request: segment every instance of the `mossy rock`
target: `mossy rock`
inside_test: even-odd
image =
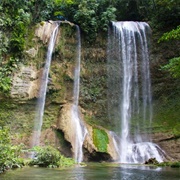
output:
[[[107,152],[107,146],[109,142],[109,139],[107,134],[105,130],[96,128],[93,128],[93,142],[96,147],[97,148],[99,152]]]

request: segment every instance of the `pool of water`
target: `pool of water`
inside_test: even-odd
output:
[[[11,170],[7,172],[4,174],[0,175],[0,180],[42,180],[40,179],[47,180],[180,180],[180,168],[165,168],[144,166],[130,165],[118,165],[99,163],[92,163],[94,164],[89,164],[88,163],[86,167],[77,167],[62,169],[37,168],[35,167],[27,167],[20,169],[15,170]]]

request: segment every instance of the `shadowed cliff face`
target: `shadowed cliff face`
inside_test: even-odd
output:
[[[29,147],[29,140],[32,134],[33,124],[35,112],[36,101],[38,96],[39,82],[44,64],[49,36],[51,29],[52,22],[39,25],[35,32],[31,42],[26,42],[27,46],[24,55],[24,64],[20,64],[18,72],[14,72],[11,96],[8,100],[2,96],[0,98],[0,122],[1,124],[10,126],[14,135],[14,143],[18,143],[22,142]],[[68,24],[61,24],[58,37],[54,51],[50,70],[47,94],[42,132],[41,144],[50,144],[61,148],[61,144],[55,129],[58,117],[62,116],[61,108],[72,102],[74,75],[73,77],[74,70],[76,43],[75,27]],[[81,73],[80,90],[80,96],[79,103],[84,120],[87,124],[99,126],[110,130],[114,129],[116,125],[108,119],[107,110],[107,77],[106,60],[107,34],[99,34],[96,42],[91,45],[85,43],[82,37]],[[168,59],[176,55],[178,51],[174,51],[174,46],[179,46],[179,44],[155,44],[156,40],[152,45],[151,68],[151,74],[154,104],[154,113],[153,132],[162,133],[158,137],[154,138],[155,142],[165,149],[168,155],[172,156],[176,159],[180,159],[178,155],[179,139],[173,140],[173,149],[168,144],[170,141],[165,138],[162,142],[160,137],[166,135],[168,131],[174,133],[176,138],[176,130],[178,125],[180,104],[173,99],[179,98],[178,93],[179,81],[173,79],[165,72],[160,71],[160,65],[168,63]],[[71,145],[65,142],[66,148],[71,149]],[[91,148],[91,146],[85,143],[86,149]],[[70,155],[70,151],[66,154]]]

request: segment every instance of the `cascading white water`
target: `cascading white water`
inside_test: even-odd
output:
[[[109,76],[108,81],[108,86],[109,90],[108,95],[109,98],[108,103],[109,118],[117,123],[120,122],[117,126],[121,130],[119,134],[120,138],[120,153],[119,161],[122,163],[142,163],[146,161],[150,158],[156,158],[159,162],[163,161],[163,151],[156,145],[150,142],[150,138],[147,134],[144,128],[146,125],[146,128],[150,128],[151,121],[152,117],[152,106],[151,87],[149,65],[149,58],[147,34],[150,34],[150,29],[147,23],[141,22],[112,22],[112,27],[109,31],[108,46],[108,72]],[[143,129],[143,135],[141,134]]]
[[[50,38],[50,39],[48,47],[46,60],[44,69],[43,70],[42,78],[41,79],[41,83],[38,100],[36,110],[36,114],[34,124],[33,138],[32,143],[32,147],[39,145],[40,142],[41,130],[43,122],[44,109],[45,105],[46,93],[47,89],[48,79],[49,72],[52,56],[53,51],[56,40],[57,37],[59,24],[56,24],[56,25],[54,29]]]
[[[75,141],[74,154],[75,161],[78,163],[82,162],[83,158],[83,154],[82,147],[87,131],[81,120],[79,113],[79,107],[78,109],[79,100],[79,96],[80,78],[80,72],[81,54],[81,44],[80,31],[79,26],[76,26],[77,30],[77,39],[78,43],[77,48],[77,54],[75,70],[74,75],[74,81],[73,98],[72,113],[72,120],[74,124],[75,134],[75,138],[74,136]]]

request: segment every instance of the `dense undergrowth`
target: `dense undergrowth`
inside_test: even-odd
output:
[[[41,147],[37,146],[31,149],[26,150],[23,144],[17,145],[13,145],[11,142],[11,137],[10,130],[6,127],[5,126],[0,128],[0,173],[2,173],[7,170],[17,168],[21,168],[26,165],[33,166],[35,165],[41,167],[47,167],[51,168],[66,167],[72,166],[76,163],[75,162],[72,158],[67,158],[60,153],[57,149],[51,146],[47,146]],[[28,154],[32,154],[32,156],[30,159],[24,158],[21,157],[24,156],[28,153]]]
[[[0,67],[0,91],[7,95],[9,95],[12,79],[13,71],[18,69],[19,64],[23,62],[24,58],[24,53],[26,44],[26,40],[30,29],[36,24],[42,21],[53,20],[67,20],[80,26],[83,37],[86,41],[87,44],[93,44],[97,38],[99,32],[105,31],[107,33],[108,26],[111,21],[148,21],[154,29],[163,33],[164,29],[171,32],[170,34],[166,34],[161,38],[167,40],[174,33],[179,32],[179,7],[178,0],[158,0],[148,1],[136,0],[138,1],[130,0],[121,0],[113,1],[103,0],[99,1],[93,0],[55,0],[51,1],[45,0],[39,0],[35,1],[31,0],[27,1],[19,0],[20,1],[11,0],[7,1],[1,1],[0,6]],[[173,36],[174,39],[177,39],[177,36]],[[178,30],[171,31],[173,28]]]
[[[164,167],[169,167],[176,168],[180,168],[180,162],[164,162],[157,164],[157,166]]]
[[[34,165],[38,165],[40,167],[47,167],[51,168],[64,167],[71,166],[75,164],[75,163],[74,159],[70,158],[67,158],[60,154],[60,152],[56,149],[51,146],[49,146],[41,147],[37,146],[30,150],[31,151],[32,151],[34,155],[33,155],[34,157],[33,158],[29,163],[30,166]]]
[[[16,168],[18,168],[24,166],[24,160],[20,157],[21,153],[22,145],[18,145],[16,146],[11,144],[9,129],[6,127],[0,127],[0,173],[1,173],[9,169]]]

